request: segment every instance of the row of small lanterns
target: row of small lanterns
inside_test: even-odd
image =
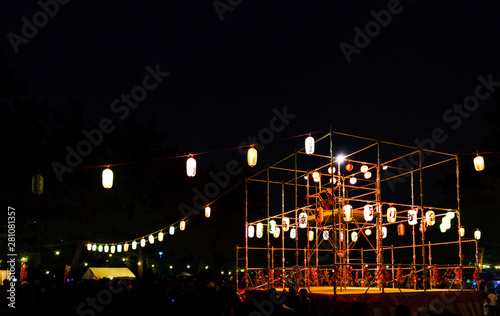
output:
[[[428,210],[425,215],[425,219],[421,223],[419,230],[426,230],[426,226],[434,226],[436,222],[434,211]],[[441,232],[445,232],[451,228],[451,221],[455,216],[455,212],[449,211],[443,218],[440,227]],[[263,237],[263,223],[257,223],[256,228],[252,225],[248,225],[248,237],[253,238],[255,234],[259,238]],[[418,210],[412,209],[408,211],[408,224],[413,226],[418,223]],[[387,223],[396,223],[397,211],[394,206],[390,206],[387,211]],[[353,219],[353,209],[350,204],[346,204],[343,208],[344,214],[344,219],[347,223]],[[269,220],[269,233],[278,238],[280,234],[280,229],[276,224],[276,220]],[[367,204],[364,208],[364,217],[365,221],[369,221],[373,220],[373,205]],[[299,213],[298,222],[300,228],[306,228],[308,217],[306,211]],[[282,227],[284,232],[288,231],[290,227],[290,219],[285,216],[282,220]],[[403,223],[398,224],[398,235],[402,237],[405,233],[405,227]],[[318,208],[317,217],[318,222],[323,222],[322,207]],[[481,238],[481,233],[478,228],[474,234],[474,238],[478,240]],[[290,238],[295,239],[296,235],[296,231],[293,227],[290,232]],[[459,229],[460,236],[464,237],[465,233],[465,229],[462,225]],[[382,236],[384,239],[387,235],[387,228],[382,226]],[[371,228],[365,230],[365,235],[371,235]],[[351,236],[353,241],[357,240],[357,232],[352,232],[356,234]],[[311,241],[311,231],[309,231],[309,238]]]

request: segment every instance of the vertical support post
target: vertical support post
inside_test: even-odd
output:
[[[269,279],[270,259],[270,233],[269,229],[270,203],[270,194],[269,169],[269,165],[267,165],[267,171],[266,169],[267,179],[266,183],[267,193],[266,213],[267,217],[267,234],[266,232],[267,238],[267,257],[268,277],[268,288],[269,286]]]
[[[236,246],[236,262],[235,269],[236,285],[236,289],[240,288],[239,287],[239,274],[238,267],[239,255],[239,251],[238,253],[239,248],[237,244]]]
[[[299,264],[299,260],[298,239],[298,213],[297,215],[298,209],[298,183],[297,162],[297,151],[295,151],[294,158],[295,177],[294,196],[295,221],[295,226],[294,224],[296,234],[295,235],[295,249],[296,247],[295,256],[296,266],[300,265]]]
[[[391,268],[392,272],[392,278],[393,282],[392,283],[392,287],[395,288],[394,275],[394,262],[395,264],[394,255],[394,248],[392,244],[391,246],[391,258],[392,270]]]
[[[457,191],[457,215],[459,228],[460,230],[461,224],[460,200],[459,187],[460,189],[459,172],[459,159],[458,155],[455,156],[456,160],[456,171],[457,185],[456,183]],[[462,238],[460,232],[459,234],[459,260],[460,270],[462,270],[463,261],[462,246]],[[477,245],[477,240],[476,243]]]
[[[381,183],[380,174],[380,140],[377,143],[377,167],[376,190],[376,206],[378,210],[379,215],[377,219],[376,232],[376,236],[377,240],[376,244],[377,250],[377,272],[378,274],[383,265],[383,248],[382,227],[383,221],[381,199],[381,190],[380,181]]]
[[[415,274],[416,270],[416,258],[415,239],[415,227],[413,224],[412,229],[412,242],[413,258],[413,262],[412,273]],[[412,210],[414,207],[414,185],[413,168],[410,173],[411,177],[411,198]],[[414,284],[414,289],[416,289],[416,281]]]
[[[425,224],[423,219],[425,218],[424,210],[423,191],[423,180],[422,157],[422,151],[420,148],[419,153],[419,164],[420,186],[420,199],[421,219],[420,223],[422,238],[422,256],[423,278],[423,282],[424,294],[426,291],[426,270],[427,272],[426,265],[425,240]]]
[[[285,232],[283,229],[283,225],[281,225],[281,227],[282,233],[281,231],[282,239],[282,251],[281,249],[282,255],[282,278],[283,290],[285,287]],[[285,210],[285,206],[284,202],[285,198],[284,186],[284,182],[282,182],[282,224],[283,222],[284,214]]]
[[[246,275],[245,279],[245,289],[249,288],[248,287],[248,267],[249,269],[248,262],[248,179],[245,179],[245,231],[245,277]]]

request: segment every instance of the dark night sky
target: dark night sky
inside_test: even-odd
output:
[[[297,1],[244,1],[219,17],[212,1],[107,1],[72,1],[59,7],[59,11],[25,44],[20,44],[16,54],[8,38],[10,31],[22,36],[23,16],[31,20],[41,8],[35,1],[5,1],[0,4],[0,48],[8,55],[18,77],[27,79],[28,94],[64,109],[71,99],[85,103],[85,119],[96,122],[105,117],[119,119],[111,110],[112,101],[142,82],[148,64],[170,74],[132,113],[142,120],[157,118],[161,128],[170,134],[164,143],[197,152],[233,147],[269,124],[274,108],[281,109],[287,105],[287,112],[298,115],[275,139],[326,129],[333,125],[333,130],[412,145],[415,140],[429,138],[434,128],[442,128],[449,138],[435,149],[455,153],[473,152],[484,142],[488,132],[483,116],[493,107],[492,98],[484,100],[455,131],[443,118],[444,113],[473,93],[479,82],[476,77],[492,75],[493,81],[500,81],[500,47],[497,35],[500,30],[500,4],[496,1],[400,1],[357,2]],[[389,4],[398,10],[391,18],[348,63],[340,48],[342,41],[354,46],[355,28],[365,29],[374,19],[370,11],[387,10]],[[293,151],[294,142],[287,151],[269,151],[271,162]],[[221,155],[207,155],[199,164],[220,163]]]

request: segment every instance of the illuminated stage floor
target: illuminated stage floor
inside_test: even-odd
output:
[[[382,290],[376,287],[372,287],[368,289],[367,287],[351,287],[343,288],[337,287],[336,291],[337,295],[357,295],[372,294],[377,295],[382,294]],[[385,288],[383,294],[403,294],[407,296],[412,294],[419,295],[423,294],[425,290],[418,290],[403,288],[400,289],[396,288]],[[311,294],[317,294],[334,295],[333,287],[321,286],[314,286],[309,288]],[[447,292],[449,289],[427,289],[426,292],[434,293],[438,293]],[[459,289],[452,289],[449,291],[462,291]],[[463,290],[466,291],[475,291],[473,290]]]

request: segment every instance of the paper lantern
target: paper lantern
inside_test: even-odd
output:
[[[257,151],[253,146],[249,148],[247,152],[247,160],[248,164],[250,167],[254,167],[257,163]]]
[[[102,175],[102,184],[104,188],[109,189],[113,186],[113,173],[111,169],[107,168],[103,170]]]
[[[323,215],[324,211],[322,207],[318,207],[316,210],[316,219],[318,223],[322,223],[324,219]]]
[[[409,210],[408,213],[408,221],[409,225],[416,225],[418,222],[417,210]]]
[[[208,206],[206,206],[205,209],[205,217],[208,218],[211,216],[211,208]]]
[[[352,185],[356,184],[357,180],[357,178],[353,177],[351,177],[349,181],[351,185]]]
[[[109,252],[109,245],[105,245],[104,247],[104,251],[105,253]]]
[[[120,253],[122,252],[123,246],[120,244],[116,246],[116,250],[119,254]]]
[[[269,234],[274,234],[276,227],[276,221],[274,220],[270,220],[269,222],[269,226],[268,231],[269,229]]]
[[[308,220],[307,213],[305,212],[301,212],[299,215],[298,222],[299,220],[299,227],[302,228],[306,228],[307,226],[307,218]]]
[[[365,229],[365,234],[368,236],[370,236],[372,232],[370,228],[366,228],[368,229]]]
[[[443,233],[445,233],[447,230],[445,226],[444,227],[444,223],[441,223],[439,227],[440,227],[440,231]]]
[[[427,229],[426,222],[425,220],[421,220],[420,223],[419,227],[419,231],[422,233],[426,232]]]
[[[144,239],[143,237],[140,241],[140,243],[141,247],[145,247],[146,243],[145,237]]]
[[[92,245],[93,244],[89,243],[87,245],[87,250],[90,251],[92,250]]]
[[[103,251],[103,245],[99,245],[98,247],[98,251],[101,252]]]
[[[255,227],[253,225],[249,225],[248,228],[248,236],[249,238],[253,238],[255,234]]]
[[[137,249],[137,241],[133,241],[132,244],[132,249],[135,250]]]
[[[158,241],[161,242],[163,241],[164,233],[163,232],[159,232],[158,235]]]
[[[278,227],[276,227],[274,231],[273,235],[275,238],[279,238],[280,234],[280,228]]]
[[[331,167],[331,165],[328,169],[328,173],[330,174],[334,174],[336,172],[336,168],[335,167]]]
[[[257,238],[261,238],[263,235],[263,223],[258,223],[256,226],[256,236]]]
[[[96,251],[97,250],[97,246],[98,245],[94,244],[92,246],[92,251]]]
[[[44,179],[40,173],[38,173],[32,177],[32,192],[36,195],[40,195],[43,193],[44,189]]]
[[[307,155],[311,155],[314,153],[315,149],[315,142],[313,137],[312,136],[308,136],[305,140],[305,151]]]
[[[348,172],[352,171],[353,167],[354,166],[350,163],[348,163],[345,167]]]
[[[385,239],[387,236],[388,232],[387,227],[384,226],[384,228],[383,226],[381,230],[382,234],[382,238]]]
[[[354,230],[351,234],[351,239],[354,243],[355,242],[358,240],[358,233],[355,231]]]
[[[451,220],[455,218],[455,212],[451,211],[449,211],[446,213],[446,217],[450,219]]]
[[[369,204],[366,204],[364,207],[364,217],[365,221],[371,221],[373,218],[373,206]]]
[[[465,229],[462,225],[460,228],[459,226],[459,235],[460,237],[464,237],[465,233]]]
[[[398,226],[398,235],[400,236],[404,236],[405,234],[405,225],[402,223],[401,222]]]
[[[481,231],[478,229],[477,229],[474,234],[474,238],[477,240],[479,240],[481,237]]]
[[[175,231],[175,227],[173,226],[172,225],[169,229],[169,233],[170,235],[174,235]]]
[[[129,248],[129,244],[127,243],[125,243],[123,247],[123,251],[126,252],[127,252]]]
[[[343,208],[344,214],[344,219],[347,223],[348,222],[352,220],[353,210],[352,206],[349,204],[345,204]]]
[[[291,239],[295,239],[296,237],[296,229],[294,228],[293,227],[290,231],[290,237]]]
[[[442,219],[442,223],[443,227],[447,230],[451,228],[451,220],[447,217],[443,217]]]
[[[364,178],[366,179],[370,179],[372,175],[370,171],[368,171],[364,173]]]
[[[313,241],[314,239],[314,231],[312,230],[310,230],[308,234],[309,240],[309,241]]]
[[[115,245],[111,245],[110,247],[110,251],[111,253],[115,253],[116,247]]]
[[[428,210],[425,215],[426,219],[426,222],[428,226],[432,226],[434,225],[436,221],[435,219],[435,215],[434,211],[430,210]]]
[[[480,171],[484,170],[485,165],[484,162],[484,158],[481,156],[477,155],[474,159],[474,166],[476,171]]]
[[[320,175],[318,171],[314,171],[312,174],[313,181],[317,183],[320,182]]]
[[[154,236],[151,234],[148,238],[150,244],[153,244],[154,242]]]
[[[186,223],[183,219],[180,223],[180,227],[179,225],[181,231],[184,231],[185,229]]]
[[[390,206],[387,211],[387,221],[390,223],[395,223],[397,218],[397,211],[395,207],[391,206]]]
[[[366,173],[368,170],[368,166],[364,164],[363,164],[360,169],[360,170],[362,173]]]
[[[339,236],[339,238],[342,242],[344,239],[344,235],[343,231],[340,231]]]
[[[333,181],[333,184],[336,184],[337,181],[335,177],[331,177],[329,180],[329,183],[332,183]]]
[[[196,174],[196,166],[197,164],[195,159],[191,156],[187,159],[186,164],[186,172],[188,177],[194,177]]]
[[[289,230],[289,226],[290,222],[289,218],[285,217],[282,220],[282,227],[284,232],[287,232]]]
[[[328,240],[329,238],[329,232],[328,230],[324,230],[323,233],[323,240]]]

